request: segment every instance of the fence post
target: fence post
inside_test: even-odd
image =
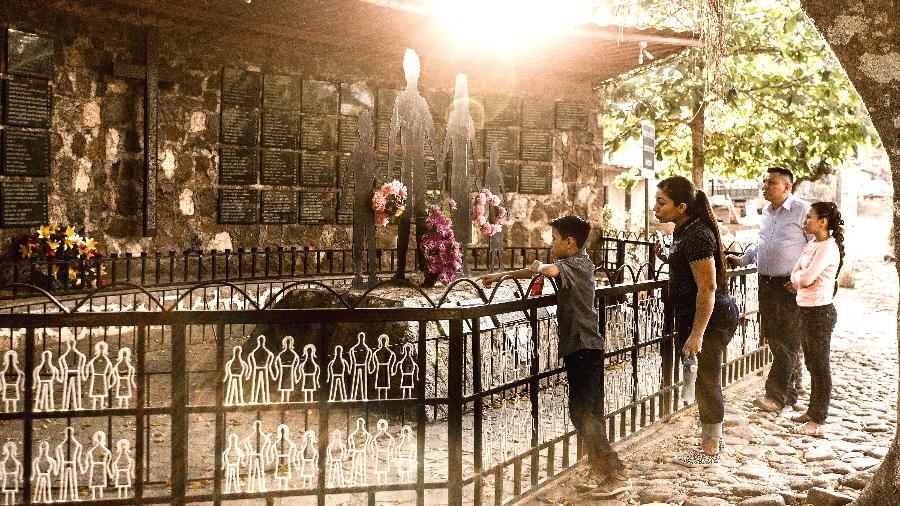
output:
[[[539,397],[539,382],[540,364],[539,360],[540,338],[538,315],[538,308],[532,308],[529,312],[529,317],[532,337],[531,364],[529,373],[531,378],[529,384],[529,394],[531,405],[532,428],[531,441],[531,447],[532,451],[531,458],[530,483],[533,488],[537,488],[540,472],[540,452],[534,450],[540,445],[539,436],[540,420]]]
[[[674,383],[675,346],[676,338],[674,331],[673,318],[674,320],[673,310],[669,296],[668,284],[661,289],[661,293],[664,310],[663,333],[664,337],[660,344],[661,362],[661,390],[664,392],[661,399],[660,406],[662,411],[661,415],[665,416],[673,412],[677,407],[677,398],[673,399],[673,392],[669,389]]]
[[[626,259],[626,244],[624,240],[618,239],[616,242],[616,269],[618,269],[625,265]]]
[[[172,343],[171,402],[171,481],[172,491],[171,504],[178,506],[183,506],[185,502],[188,449],[188,414],[186,409],[188,400],[188,385],[186,355],[186,324],[180,323],[172,326]]]
[[[462,461],[463,443],[462,439],[463,389],[463,327],[461,318],[454,318],[449,321],[450,331],[448,351],[449,356],[448,365],[448,488],[448,506],[462,506]]]

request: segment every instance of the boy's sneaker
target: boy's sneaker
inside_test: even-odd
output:
[[[707,467],[719,465],[721,464],[721,459],[719,454],[715,455],[708,455],[700,449],[695,449],[686,453],[678,455],[672,459],[674,463],[688,467]]]
[[[622,469],[613,475],[608,477],[594,489],[591,492],[592,497],[603,498],[613,497],[629,491],[633,488],[630,478],[629,473],[626,469]]]

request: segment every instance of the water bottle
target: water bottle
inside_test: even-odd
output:
[[[681,357],[682,367],[683,386],[681,390],[681,401],[688,404],[693,403],[695,399],[695,384],[697,376],[698,366],[698,361],[695,355],[691,357]]]
[[[542,295],[544,282],[544,275],[538,275],[532,284],[531,288],[530,297],[536,297]]]

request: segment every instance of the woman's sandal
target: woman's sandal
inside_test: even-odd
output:
[[[824,429],[823,425],[810,421],[808,421],[802,425],[794,427],[791,432],[795,434],[808,436],[813,437],[824,437],[826,433]],[[812,428],[811,429],[810,424],[812,424],[816,427]]]
[[[811,419],[808,414],[804,413],[803,414],[795,416],[790,418],[791,421],[797,423],[805,423],[811,421]]]

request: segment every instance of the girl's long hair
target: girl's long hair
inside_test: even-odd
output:
[[[685,203],[687,207],[687,213],[691,218],[695,217],[701,220],[713,234],[716,239],[717,253],[715,257],[717,290],[723,290],[727,289],[727,272],[725,261],[724,249],[718,225],[706,194],[701,190],[697,189],[689,179],[681,176],[672,176],[659,182],[657,187],[667,195],[677,205]]]
[[[815,212],[817,217],[827,219],[827,227],[839,250],[839,262],[837,272],[835,276],[837,278],[843,265],[845,255],[843,221],[838,206],[833,202],[817,202],[810,205]],[[835,278],[834,294],[836,294],[838,287],[837,282]]]

